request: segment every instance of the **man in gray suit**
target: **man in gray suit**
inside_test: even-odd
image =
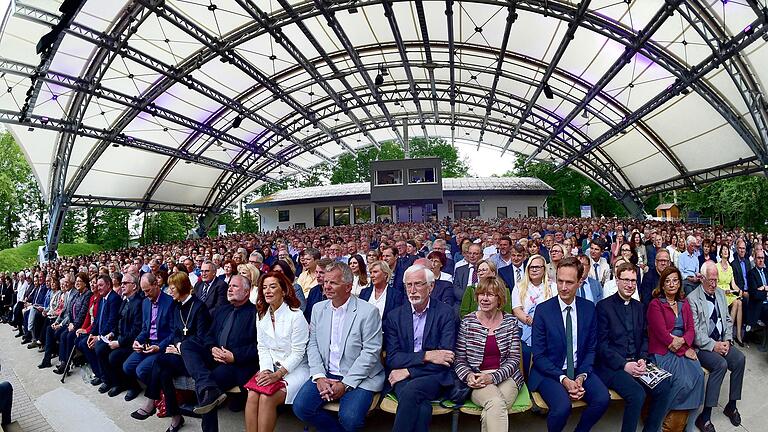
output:
[[[298,392],[293,402],[293,411],[300,420],[313,426],[319,431],[355,431],[362,428],[374,394],[382,390],[385,378],[385,374],[380,358],[382,346],[382,332],[380,315],[374,306],[351,295],[353,275],[346,263],[334,262],[326,267],[323,289],[327,300],[317,303],[313,308],[310,323],[310,333],[307,351],[311,380],[306,382]],[[323,409],[324,404],[337,400],[340,404],[338,419]]]
[[[711,419],[712,408],[718,405],[718,399],[722,382],[727,371],[731,372],[730,380],[729,401],[725,407],[724,412],[734,426],[739,426],[741,422],[740,415],[736,407],[737,400],[741,399],[742,384],[745,370],[745,356],[733,345],[732,328],[733,324],[727,306],[723,290],[717,288],[718,270],[715,263],[706,263],[703,272],[705,277],[701,285],[691,292],[687,298],[692,310],[695,327],[694,345],[698,350],[698,357],[702,367],[709,371],[703,410],[694,423],[702,432],[715,432]]]

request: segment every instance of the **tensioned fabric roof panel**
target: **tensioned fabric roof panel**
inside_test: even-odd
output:
[[[768,165],[768,118],[765,88],[768,71],[767,0],[724,1],[506,0],[337,0],[152,0],[67,2],[75,8],[61,11],[61,0],[16,0],[0,39],[0,119],[20,142],[49,201],[67,203],[71,198],[87,196],[89,205],[104,203],[148,209],[161,202],[164,209],[220,211],[255,187],[287,175],[303,174],[320,163],[333,163],[343,154],[404,137],[444,137],[455,145],[496,149],[569,167],[592,178],[626,205],[656,191],[696,185],[736,174],[763,173]],[[48,33],[42,54],[35,53],[36,44]]]

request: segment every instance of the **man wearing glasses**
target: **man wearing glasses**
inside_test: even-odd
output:
[[[715,263],[705,263],[703,270],[704,277],[700,286],[689,294],[688,301],[691,307],[695,329],[694,343],[701,366],[709,371],[705,395],[704,408],[695,421],[697,428],[704,432],[714,432],[715,429],[711,421],[711,409],[717,406],[722,383],[727,371],[731,372],[730,378],[729,401],[726,405],[723,412],[734,426],[741,425],[741,418],[736,406],[737,401],[741,399],[742,386],[745,368],[745,356],[734,346],[732,333],[733,323],[727,307],[724,290],[717,288],[718,270]],[[764,254],[761,250],[756,253],[757,272],[763,271]],[[762,290],[764,299],[766,282],[761,279],[761,285],[754,288]]]
[[[123,371],[123,364],[133,351],[132,346],[135,339],[141,331],[142,321],[142,306],[143,296],[139,288],[139,280],[136,274],[130,273],[123,275],[121,284],[122,298],[119,310],[119,319],[116,332],[111,335],[107,335],[108,343],[102,340],[96,343],[96,356],[103,374],[102,381],[109,387],[108,396],[113,397],[130,388],[135,389],[139,385],[133,380],[128,378]]]
[[[202,265],[200,279],[194,287],[194,291],[198,298],[205,303],[209,311],[213,314],[216,307],[228,304],[227,297],[227,283],[222,279],[216,278],[216,265],[209,261],[205,261]]]
[[[646,311],[650,302],[652,299],[652,293],[658,284],[660,275],[671,263],[669,251],[666,249],[659,249],[656,254],[654,264],[654,268],[648,271],[643,277],[642,282],[639,288],[639,292],[640,300],[643,305],[643,310]],[[630,246],[627,244],[621,246],[622,255],[624,254],[624,250],[627,249],[631,253]]]
[[[625,401],[625,406],[621,432],[635,431],[639,422],[641,410],[647,395],[651,396],[648,415],[645,421],[643,431],[658,431],[667,412],[670,394],[671,380],[665,379],[651,389],[640,383],[637,379],[645,373],[648,361],[646,323],[643,305],[632,297],[637,287],[639,269],[636,265],[626,262],[619,265],[616,270],[617,280],[617,293],[607,297],[596,305],[597,321],[597,353],[595,367],[595,372],[607,387],[616,391]]]

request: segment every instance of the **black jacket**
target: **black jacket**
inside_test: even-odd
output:
[[[210,283],[211,285],[208,290],[209,292],[204,302],[208,310],[211,314],[215,314],[216,308],[222,305],[229,304],[227,297],[227,293],[228,285],[223,279],[215,278]],[[204,282],[200,279],[194,288],[195,295],[202,300],[204,292]]]
[[[237,366],[258,365],[258,358],[256,328],[257,316],[256,305],[247,302],[242,306],[236,309],[232,325],[225,348],[232,352],[234,356],[234,364]],[[235,307],[228,303],[217,308],[214,315],[213,322],[202,344],[209,350],[215,346],[219,347],[219,337],[222,332],[226,320],[229,314]]]
[[[200,299],[192,295],[186,304],[176,302],[171,327],[172,334],[170,343],[174,345],[190,337],[196,336],[202,340],[204,340],[211,326],[211,317],[207,307]],[[186,334],[183,330],[187,328]]]
[[[122,299],[119,313],[120,317],[117,329],[117,338],[120,348],[131,348],[134,341],[141,331],[142,325],[142,306],[143,298],[138,291],[129,299]]]
[[[597,317],[597,331],[598,335],[596,360],[594,369],[597,375],[604,381],[610,381],[616,373],[624,368],[628,358],[648,360],[648,342],[645,316],[642,304],[632,298],[629,303],[632,319],[632,328],[630,333],[625,320],[627,314],[623,299],[616,293],[599,302],[596,307]],[[629,345],[630,341],[634,342],[634,351],[630,352]]]

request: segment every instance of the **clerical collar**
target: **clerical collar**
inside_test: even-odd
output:
[[[192,297],[191,293],[190,295],[189,293],[186,298],[180,302],[182,306],[186,304]]]

